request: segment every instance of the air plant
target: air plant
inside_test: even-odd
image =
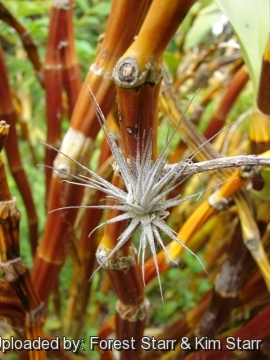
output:
[[[270,165],[270,159],[253,156],[237,156],[230,158],[221,158],[196,164],[191,161],[200,150],[204,143],[186,159],[176,164],[168,165],[166,161],[166,151],[181,123],[181,118],[170,136],[168,129],[165,145],[156,161],[152,161],[152,147],[153,131],[151,131],[147,140],[142,142],[145,146],[140,147],[140,124],[137,128],[137,138],[136,158],[123,156],[123,151],[117,144],[109,129],[108,125],[100,107],[91,89],[88,88],[91,94],[93,104],[95,107],[98,120],[103,130],[115,160],[112,165],[115,173],[120,176],[126,186],[126,191],[122,190],[101,177],[96,173],[63,153],[85,171],[90,174],[91,178],[81,175],[72,177],[81,181],[77,182],[63,180],[71,184],[86,186],[101,191],[114,201],[115,205],[72,206],[54,209],[52,212],[68,208],[79,208],[114,209],[123,213],[100,224],[91,232],[89,236],[101,226],[127,220],[129,224],[117,240],[117,244],[109,254],[100,246],[97,251],[96,256],[99,265],[92,275],[90,280],[99,269],[108,263],[109,259],[128,241],[138,228],[140,228],[139,251],[139,259],[141,253],[142,273],[142,278],[145,286],[145,275],[144,264],[146,247],[149,245],[153,258],[157,274],[162,302],[164,302],[156,251],[156,244],[160,245],[173,263],[178,264],[170,257],[159,232],[162,232],[190,252],[198,260],[205,272],[205,267],[197,255],[176,237],[177,233],[170,228],[164,220],[170,213],[167,209],[174,207],[191,198],[200,197],[203,192],[216,188],[219,184],[182,199],[180,194],[170,199],[166,199],[167,195],[191,175],[204,171],[234,166],[236,167],[243,166]]]

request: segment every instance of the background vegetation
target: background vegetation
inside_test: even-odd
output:
[[[224,340],[226,335],[239,336],[243,339],[260,338],[265,343],[260,352],[252,353],[242,352],[244,359],[269,357],[269,261],[269,169],[260,169],[246,180],[245,171],[220,171],[193,177],[176,188],[185,197],[223,182],[216,197],[228,200],[225,207],[212,206],[207,202],[212,191],[207,191],[198,199],[190,200],[171,210],[167,222],[178,235],[206,263],[207,275],[192,255],[172,247],[167,238],[163,238],[172,259],[179,263],[179,267],[172,267],[160,254],[159,263],[164,300],[163,306],[150,251],[147,255],[145,293],[151,304],[143,326],[138,318],[130,328],[115,310],[116,303],[134,279],[136,289],[136,274],[142,275],[139,268],[119,285],[113,272],[101,270],[88,282],[95,265],[96,246],[104,241],[104,229],[100,228],[88,241],[90,248],[83,248],[87,242],[82,239],[84,228],[90,233],[93,215],[85,220],[74,212],[69,215],[47,215],[54,207],[79,205],[82,195],[77,189],[64,188],[61,179],[57,179],[57,190],[40,164],[53,165],[50,155],[40,140],[65,151],[65,136],[71,128],[82,129],[89,123],[85,138],[93,139],[93,150],[82,160],[82,146],[75,158],[72,148],[68,154],[98,172],[104,164],[107,179],[112,182],[111,159],[106,166],[103,156],[109,155],[102,132],[95,131],[95,115],[90,115],[91,99],[86,87],[90,86],[107,118],[111,130],[118,139],[123,139],[123,124],[119,131],[116,103],[111,110],[110,98],[115,98],[115,87],[112,72],[117,60],[129,54],[135,15],[125,24],[118,9],[125,7],[131,8],[131,4],[94,0],[77,0],[67,2],[71,7],[66,11],[54,1],[14,1],[0,0],[0,38],[5,66],[0,67],[0,117],[15,128],[21,161],[29,182],[38,219],[38,238],[44,252],[40,255],[30,240],[31,234],[28,195],[22,200],[20,187],[13,177],[16,170],[12,162],[12,148],[4,157],[4,164],[9,163],[11,170],[6,169],[10,193],[17,198],[17,206],[22,215],[20,223],[20,255],[26,264],[25,272],[12,281],[16,291],[7,288],[4,266],[0,294],[1,336],[27,338],[65,336],[84,339],[87,345],[89,336],[128,338],[140,338],[145,324],[145,333],[160,339],[168,338],[180,340],[182,336],[207,336]],[[145,91],[138,103],[148,99],[150,108],[155,109],[155,102],[159,102],[158,112],[152,116],[158,118],[158,148],[160,152],[166,140],[167,129],[172,132],[184,111],[186,116],[167,152],[168,163],[179,162],[208,139],[216,137],[205,145],[195,161],[209,160],[213,157],[243,154],[269,154],[270,135],[269,108],[269,45],[266,40],[269,33],[269,1],[220,1],[202,0],[186,5],[177,0],[178,12],[189,10],[183,22],[164,13],[163,23],[158,22],[147,6],[139,22],[171,29],[174,25],[177,30],[167,41],[161,38],[158,49],[164,60],[165,73],[158,100],[150,91],[149,81],[124,90],[116,83],[118,107],[131,103],[129,110],[131,114],[137,105],[133,93]],[[218,353],[211,352],[179,353],[161,352],[134,354],[122,352],[120,358],[162,359],[185,358],[189,359],[232,358],[237,355],[232,352]],[[104,48],[117,51],[117,46],[109,44],[108,35],[118,27],[131,32],[130,39],[112,64],[103,59],[101,55]],[[15,24],[8,21],[3,9],[7,10],[31,35],[41,64],[40,75],[24,44]],[[62,69],[55,67],[58,36],[66,25],[69,45],[74,31],[74,49],[62,57]],[[89,350],[87,347],[76,356],[66,352],[48,354],[52,358],[64,356],[74,358],[113,359],[113,354]],[[63,239],[53,248],[51,238],[56,237],[53,224],[57,227],[62,216],[64,225],[65,255],[53,258],[63,244]],[[1,241],[2,263],[11,261],[3,228]],[[75,66],[84,82],[75,86],[71,74],[64,75],[64,70]],[[34,318],[32,312],[42,300],[45,304],[46,312]],[[142,45],[153,43],[153,38],[141,35],[137,25],[138,42]],[[157,69],[162,62],[150,49],[147,54]],[[41,353],[22,353],[14,355],[23,358],[47,357]],[[60,12],[71,12],[73,24],[60,20]],[[60,113],[60,128],[49,119],[53,111]],[[97,194],[90,194],[88,200],[90,206],[101,201]],[[47,285],[41,279],[58,279],[58,270],[59,278],[53,286]],[[16,124],[11,122],[7,114],[15,112]],[[110,215],[104,212],[97,221],[105,221]],[[49,266],[42,265],[39,258],[48,258]],[[136,297],[141,300],[145,296],[138,290]],[[9,92],[13,103],[7,108]],[[139,239],[138,234],[133,240],[137,247]],[[231,125],[216,135],[227,123]],[[72,202],[71,192],[76,198],[77,203]],[[138,54],[138,63],[142,68],[141,59]],[[7,73],[9,86],[4,82]],[[57,105],[59,110],[48,110]],[[114,228],[121,234],[119,225]],[[22,316],[15,320],[18,311]],[[96,68],[88,69],[94,63]]]

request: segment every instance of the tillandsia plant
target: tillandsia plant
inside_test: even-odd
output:
[[[0,240],[2,278],[0,282],[0,321],[10,323],[0,328],[7,341],[13,336],[20,341],[40,339],[58,341],[53,357],[108,359],[184,359],[232,358],[236,354],[226,347],[227,335],[248,343],[236,343],[244,358],[249,359],[251,354],[244,350],[253,350],[252,356],[269,356],[269,307],[270,269],[269,260],[269,123],[269,22],[264,17],[268,12],[268,0],[254,4],[253,0],[226,1],[160,0],[147,1],[129,0],[84,0],[16,1],[0,0],[0,33],[3,49],[0,53],[0,115],[10,126],[10,133],[5,145],[11,169],[25,200],[28,215],[33,258],[31,277],[21,258],[28,254],[24,249],[25,232],[21,232],[21,253],[18,244],[18,213],[6,211],[15,203],[6,184],[4,168],[0,166],[3,188]],[[33,204],[30,189],[37,198],[36,181],[27,182],[22,165],[31,168],[25,150],[19,157],[19,138],[28,139],[33,159],[37,157],[37,136],[47,145],[45,159],[38,160],[46,166],[46,180],[38,184],[47,194],[36,199],[38,212]],[[37,215],[44,203],[46,221],[37,247]],[[23,358],[42,359],[47,357],[47,351],[26,351],[18,355]],[[207,341],[201,349],[197,345],[200,338],[217,340],[221,351],[212,351]],[[46,107],[46,127],[33,121]],[[263,347],[250,349],[250,339],[263,341]],[[189,352],[181,351],[181,346],[174,346],[185,337]],[[103,30],[106,34],[99,37],[96,57],[93,43]],[[1,121],[5,138],[7,125]],[[117,297],[116,310],[111,305]],[[85,80],[81,85],[80,72]]]

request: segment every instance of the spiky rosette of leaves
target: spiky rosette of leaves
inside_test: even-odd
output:
[[[166,144],[155,162],[152,159],[152,144],[153,132],[150,132],[144,148],[140,149],[140,139],[137,134],[137,141],[136,158],[123,156],[123,151],[118,146],[108,127],[106,120],[92,93],[95,104],[98,119],[103,129],[112,153],[115,159],[113,166],[116,173],[120,175],[126,187],[126,191],[115,186],[91,170],[76,162],[80,166],[90,174],[91,178],[80,176],[80,180],[83,180],[83,184],[68,181],[68,182],[93,188],[101,191],[115,201],[115,205],[97,205],[88,207],[100,209],[113,209],[121,211],[123,213],[106,221],[95,228],[92,232],[101,226],[127,220],[128,224],[124,231],[117,240],[117,244],[106,259],[99,263],[99,267],[95,271],[92,276],[107,262],[109,258],[119,250],[131,237],[138,228],[140,228],[139,257],[141,253],[142,271],[142,277],[145,285],[145,273],[144,269],[145,253],[147,245],[149,245],[153,258],[157,273],[160,289],[161,296],[163,301],[162,290],[156,252],[156,244],[160,245],[169,256],[160,234],[162,232],[192,253],[204,267],[200,259],[185,245],[176,237],[176,233],[168,226],[164,220],[169,214],[167,209],[175,206],[190,198],[199,195],[195,194],[183,199],[178,195],[171,199],[166,200],[166,196],[181,182],[186,179],[187,175],[182,174],[190,164],[190,160],[186,160],[172,166],[169,170],[165,170],[166,161],[165,153],[177,129],[170,136],[167,134]]]

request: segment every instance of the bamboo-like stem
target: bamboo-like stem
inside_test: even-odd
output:
[[[144,84],[138,89],[128,89],[117,87],[120,129],[123,141],[124,151],[127,157],[136,157],[138,145],[138,140],[141,153],[146,147],[147,141],[152,137],[153,157],[157,157],[157,107],[160,84],[150,86],[150,84]],[[131,356],[136,358],[141,349],[140,344],[143,333],[144,326],[148,308],[148,302],[144,296],[141,275],[141,271],[136,258],[132,265],[123,273],[122,269],[117,266],[115,273],[109,272],[109,276],[113,286],[119,298],[117,306],[116,323],[116,330],[118,338],[124,340],[134,337],[137,342],[136,352],[122,352],[122,360]],[[109,229],[110,225],[106,225],[104,235],[99,246],[109,253],[117,245],[117,240],[124,228],[126,222],[123,222],[117,234],[110,236]],[[131,257],[135,257],[131,252],[132,247],[129,240],[121,248],[115,257],[115,267],[123,254],[127,253]],[[108,211],[107,220],[114,216],[114,213]]]
[[[259,109],[254,111],[250,124],[249,133],[250,140],[251,142],[251,149],[253,153],[258,154],[262,152],[266,151],[269,149],[270,139],[270,130],[269,132],[270,125],[269,127],[270,121],[270,115],[263,114]]]
[[[269,81],[270,71],[269,73],[270,65],[270,38],[269,36],[264,53],[258,92],[257,97],[257,109],[255,109],[250,122],[249,134],[251,149],[252,152],[256,154],[266,151],[270,148],[270,117],[269,96],[270,90]],[[269,219],[269,210],[268,212],[269,201],[262,196],[260,196],[260,191],[267,186],[263,175],[259,174],[253,179],[252,183],[254,191],[254,204],[256,208],[256,214],[259,227],[265,227]],[[265,279],[268,265],[266,266],[263,271]]]
[[[26,313],[25,322],[26,338],[33,340],[39,336],[43,339],[43,332],[42,328],[43,322],[43,305],[37,296],[32,284],[29,272],[20,256],[19,245],[19,224],[20,214],[15,204],[15,200],[11,195],[8,186],[3,162],[1,157],[0,162],[1,196],[0,209],[1,226],[0,227],[0,241],[1,259],[0,266],[5,280],[12,286],[21,302]],[[7,135],[9,127],[3,120],[0,124],[0,142],[2,146]],[[46,354],[44,350],[34,352],[30,352],[30,360],[39,360],[46,359]]]
[[[11,91],[9,85],[6,66],[5,65],[2,49],[0,46],[0,115],[1,119],[6,121],[10,125],[9,138],[5,145],[9,166],[12,174],[16,182],[23,199],[27,213],[31,247],[32,253],[34,255],[37,244],[38,232],[38,218],[35,207],[28,180],[22,164],[18,146],[18,139],[16,131],[17,116],[12,103]]]
[[[73,4],[73,0],[70,0],[69,5],[69,9],[64,12],[64,23],[61,24],[61,26],[65,26],[65,42],[66,42],[62,48],[61,53],[63,68],[63,79],[64,87],[66,91],[68,100],[69,108],[69,118],[71,118],[74,109],[81,87],[81,83],[80,68],[78,62],[75,46],[75,40],[73,22],[73,10],[72,12]]]
[[[244,243],[250,252],[257,264],[267,285],[268,289],[270,289],[270,266],[269,262],[268,257],[265,251],[260,238],[260,233],[256,222],[252,213],[251,204],[247,194],[245,193],[243,194],[237,194],[234,199],[238,210],[238,213],[242,228],[243,237]]]
[[[221,130],[225,123],[226,118],[234,103],[246,84],[249,79],[248,73],[247,72],[245,66],[242,66],[236,73],[233,78],[232,82],[231,82],[222,98],[222,99],[209,122],[207,127],[203,135],[208,139],[212,138],[215,134]]]
[[[74,271],[73,280],[71,284],[68,306],[65,321],[65,331],[75,337],[78,337],[82,328],[85,319],[85,315],[90,294],[89,280],[94,270],[95,259],[95,255],[98,244],[99,234],[96,232],[89,236],[98,225],[102,215],[102,209],[88,209],[84,208],[79,210],[74,227],[76,234],[81,228],[81,234],[78,241],[74,242],[76,257],[73,257]],[[110,181],[112,177],[111,157],[106,160],[111,154],[106,138],[104,138],[101,147],[101,152],[98,169],[98,174],[103,178]],[[94,189],[91,189],[86,187],[84,193],[84,197],[81,205],[85,207],[98,204],[102,198],[104,201],[104,194]]]
[[[211,271],[215,272],[220,270],[218,264],[219,262],[221,266],[223,262],[222,259],[227,252],[229,248],[231,243],[231,239],[235,232],[237,221],[233,212],[228,211],[224,214],[218,214],[214,216],[203,226],[198,235],[196,233],[195,237],[199,236],[205,228],[209,229],[209,233],[208,231],[209,236],[206,247],[204,251],[204,259],[207,264],[207,268],[209,272]],[[218,243],[215,239],[219,238]]]
[[[270,145],[270,117],[269,96],[270,88],[269,84],[270,68],[270,39],[269,37],[267,42],[262,63],[262,67],[260,80],[258,93],[257,102],[258,109],[255,109],[254,113],[251,120],[249,132],[250,139],[252,152],[256,154],[260,153],[269,149]]]
[[[72,257],[73,263],[73,276],[69,292],[68,301],[68,305],[66,311],[64,326],[64,332],[69,334],[75,338],[78,338],[85,322],[85,316],[89,299],[91,287],[91,282],[89,285],[89,280],[93,272],[96,261],[95,255],[99,238],[96,233],[89,238],[90,233],[98,224],[103,211],[89,211],[86,213],[82,227],[82,232],[79,241],[74,244],[75,249],[75,253]],[[98,201],[101,196],[95,196],[93,200]]]
[[[168,6],[166,1],[154,0],[150,8],[137,38],[118,62],[115,67],[113,74],[117,87],[120,126],[124,148],[125,156],[136,158],[139,143],[139,150],[142,155],[147,142],[151,141],[152,155],[154,161],[157,157],[157,114],[158,96],[160,88],[160,80],[163,75],[162,60],[164,50],[186,13],[194,1],[176,1]],[[120,339],[133,337],[140,342],[147,310],[147,306],[142,289],[139,268],[134,266],[126,271],[125,277],[119,270],[109,275],[120,301],[117,307],[116,323],[117,334]],[[106,236],[106,226],[104,236],[99,247],[106,254],[117,245],[117,237],[113,238]],[[120,253],[130,252],[130,240],[121,247]],[[136,283],[131,283],[129,272],[137,279]],[[163,12],[166,7],[167,18],[164,22]],[[134,299],[126,297],[126,293],[130,295],[134,292]],[[127,356],[123,351],[121,358],[126,360]],[[106,219],[110,219],[112,215],[109,211]],[[153,35],[158,31],[159,38]],[[119,255],[115,255],[117,264]],[[141,350],[139,345],[137,351]],[[124,315],[129,312],[129,316]]]
[[[144,296],[142,280],[136,252],[130,240],[124,246],[102,265],[107,271],[112,284],[119,299],[116,308],[116,330],[117,338],[121,340],[134,338],[136,342],[136,351],[124,351],[120,354],[122,359],[135,358],[141,350],[140,346],[148,308],[148,302]],[[103,263],[103,259],[109,256],[114,247],[116,241],[125,229],[125,222],[121,222],[116,224],[106,224],[103,237],[97,251],[97,259],[99,263]],[[115,217],[119,212],[118,210],[108,209],[107,220]],[[121,178],[114,176],[112,182],[113,185],[121,186]]]
[[[186,14],[193,4],[193,0],[186,1],[180,0],[168,3],[168,1],[154,0],[151,5],[137,38],[119,61],[118,63],[119,67],[127,64],[126,60],[129,58],[135,58],[136,60],[138,72],[136,77],[134,69],[132,71],[135,76],[131,81],[131,77],[127,82],[129,85],[135,86],[146,82],[155,83],[159,81],[161,73],[161,62],[164,50],[184,18]],[[123,82],[120,74],[119,81]],[[166,18],[164,18],[164,14],[166,14]],[[155,36],[158,32],[159,36]]]
[[[244,282],[250,268],[252,258],[249,252],[243,243],[240,225],[238,225],[232,238],[230,248],[228,251],[228,256],[226,260],[223,264],[220,272],[216,277],[215,285],[211,302],[209,308],[205,313],[203,318],[200,324],[195,331],[196,336],[200,337],[203,336],[207,336],[214,339],[216,335],[227,322],[230,316],[230,313],[237,299],[237,297],[242,288]]]
[[[20,337],[25,337],[25,312],[19,299],[18,298],[16,293],[12,287],[4,279],[0,279],[0,286],[1,284],[0,293],[0,321],[7,322],[12,328],[16,334]]]
[[[268,298],[269,297],[269,293],[264,280],[261,273],[258,271],[250,278],[246,285],[242,290],[239,296],[239,300],[240,304],[241,305],[245,306],[246,303],[251,300],[260,302]]]
[[[153,150],[152,148],[153,159],[157,158],[157,127],[158,95],[159,97],[160,83],[154,86],[146,83],[138,89],[128,89],[117,87],[118,104],[119,112],[119,119],[121,134],[123,140],[125,155],[127,157],[131,156],[135,158],[137,150],[137,143],[140,142],[140,152],[147,147],[145,146],[149,140],[149,136],[152,136]]]
[[[69,103],[69,113],[72,114],[74,107],[80,88],[80,72],[78,67],[74,41],[72,18],[72,0],[54,1],[51,12],[49,31],[48,44],[44,68],[46,97],[47,121],[47,125],[48,129],[47,134],[46,143],[57,148],[59,145],[61,137],[62,99],[62,88],[64,84],[67,90]],[[46,149],[45,162],[48,167],[46,167],[46,192],[48,194],[51,177],[53,161],[56,155],[55,151],[51,148],[47,147]]]
[[[54,213],[49,213],[47,219],[46,225],[41,242],[38,247],[37,251],[32,275],[34,284],[41,299],[47,299],[47,298],[54,287],[54,283],[53,279],[57,279],[60,270],[66,257],[69,243],[68,240],[72,233],[72,229],[76,216],[76,210],[72,211],[64,210],[66,211],[58,211]],[[73,186],[67,183],[63,183],[59,180],[56,182],[52,181],[51,188],[48,200],[48,209],[56,209],[58,208],[67,201],[75,206],[79,204],[83,191],[83,187],[77,187],[75,192]],[[45,241],[42,239],[49,239],[49,244]],[[54,194],[58,194],[56,198]]]
[[[268,39],[264,53],[261,72],[259,88],[258,93],[257,103],[259,110],[263,113],[267,115],[270,115],[270,107],[269,103],[270,93],[270,88],[269,84],[270,80],[270,37],[269,35]]]

